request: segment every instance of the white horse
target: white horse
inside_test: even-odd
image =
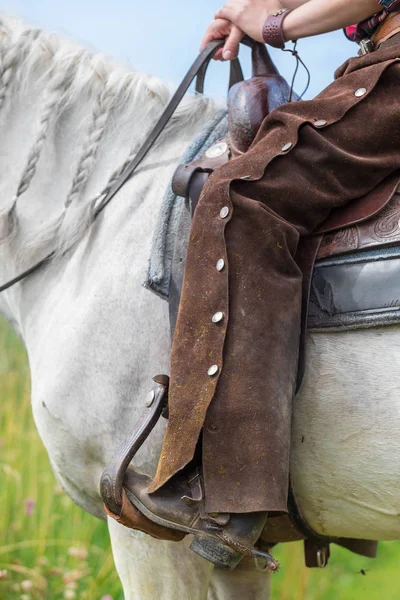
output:
[[[0,296],[0,307],[24,340],[30,360],[33,414],[56,476],[75,503],[95,516],[105,519],[99,488],[100,475],[119,444],[128,436],[143,406],[154,374],[169,371],[170,339],[167,304],[143,287],[153,230],[165,188],[183,151],[218,107],[212,100],[189,96],[139,170],[93,224],[93,205],[138,148],[170,97],[171,90],[157,80],[121,68],[70,43],[6,18],[0,20],[0,284],[55,248],[57,257],[49,264]],[[294,410],[292,473],[295,492],[302,511],[314,530],[329,535],[388,540],[400,538],[400,403],[397,372],[400,367],[400,327],[339,334],[314,335],[309,339],[308,371]],[[116,566],[128,600],[268,599],[270,578],[245,559],[233,573],[221,571],[189,551],[187,542],[161,542],[108,521]],[[158,458],[163,434],[162,425],[157,427],[134,462],[139,468],[151,473]]]

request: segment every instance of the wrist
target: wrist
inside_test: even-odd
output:
[[[268,16],[264,22],[262,29],[262,37],[265,43],[276,48],[283,49],[287,40],[284,32],[283,25],[286,18],[292,11],[286,8],[281,8]]]

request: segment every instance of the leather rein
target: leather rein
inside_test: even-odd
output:
[[[219,39],[211,42],[206,46],[193,63],[154,127],[146,139],[138,152],[95,209],[93,223],[122,187],[131,177],[139,165],[147,155],[167,125],[195,77],[196,77],[196,92],[203,95],[205,76],[210,62],[215,53],[224,45],[225,40]],[[55,255],[55,250],[36,263],[15,277],[0,286],[0,293],[12,287],[50,262]],[[243,80],[243,73],[239,61],[236,59],[230,62],[230,76],[229,87]],[[251,47],[256,43],[246,36],[241,42]]]

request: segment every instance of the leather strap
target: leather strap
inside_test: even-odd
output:
[[[262,31],[263,38],[266,44],[279,49],[284,49],[285,45],[285,41],[283,31],[283,22],[286,17],[292,10],[284,8],[277,11],[268,16],[264,23]]]
[[[289,488],[288,501],[289,517],[295,528],[305,539],[305,555],[307,567],[325,567],[329,559],[329,544],[333,542],[337,542],[338,538],[333,538],[321,535],[314,531],[309,525],[301,513],[294,496],[292,485],[289,479]]]
[[[244,76],[239,59],[235,59],[230,62],[230,68],[229,89],[235,84],[244,80]],[[198,73],[196,78],[195,89],[196,93],[203,94],[204,92],[204,84],[207,71],[209,65],[212,59],[211,55],[208,60],[204,62]]]
[[[201,69],[204,63],[209,62],[210,58],[224,45],[225,40],[214,40],[207,45],[194,62],[182,81],[160,118],[136,155],[124,172],[112,187],[106,196],[97,208],[95,217],[100,213],[129,178],[148,153],[168,123],[181,101],[195,77]]]
[[[397,12],[390,13],[387,17],[371,36],[371,40],[374,45],[376,49],[382,44],[389,39],[395,35],[400,32],[400,11],[395,11]]]
[[[0,286],[0,293],[10,288],[17,283],[21,281],[31,274],[35,272],[52,260],[56,252],[52,252],[46,256],[41,260],[36,263],[12,279]]]
[[[95,209],[93,222],[132,175],[138,166],[146,156],[168,123],[181,101],[195,77],[200,73],[199,88],[201,91],[204,81],[206,66],[214,55],[225,43],[225,39],[219,39],[211,42],[207,45],[195,60],[151,132],[136,155],[105,196]],[[51,261],[55,254],[54,250],[36,263],[12,279],[0,286],[0,293],[8,289],[25,278],[38,270]],[[244,77],[236,64],[231,70],[231,83],[237,77]],[[246,36],[242,41],[245,45],[252,47],[257,43]]]
[[[109,512],[109,514],[121,516],[123,513],[123,482],[125,473],[130,463],[158,421],[161,415],[166,415],[168,403],[168,392],[169,378],[165,375],[159,375],[154,378],[155,385],[150,392],[145,411],[137,422],[129,439],[125,441],[117,450],[115,455],[109,465],[104,470],[100,482],[100,491],[104,504]]]

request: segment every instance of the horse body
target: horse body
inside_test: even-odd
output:
[[[296,498],[307,521],[318,532],[325,535],[382,540],[400,539],[400,486],[399,469],[400,447],[398,434],[400,425],[399,375],[400,371],[400,329],[396,326],[338,333],[311,335],[308,342],[308,365],[303,387],[296,398],[292,432],[291,470]]]
[[[50,264],[0,296],[0,307],[21,334],[28,352],[31,371],[33,415],[56,476],[74,501],[96,517],[106,518],[99,493],[99,478],[118,445],[128,436],[141,411],[153,376],[169,370],[170,337],[167,304],[143,287],[154,227],[165,189],[182,152],[219,106],[200,97],[188,99],[147,159],[94,223],[91,207],[130,155],[134,154],[171,94],[159,81],[112,67],[100,58],[5,18],[0,27],[0,118],[1,135],[0,166],[2,174],[0,204],[1,257],[0,276],[3,282],[56,247],[58,255]],[[378,539],[400,539],[400,486],[398,481],[400,405],[397,392],[396,366],[400,359],[400,329],[395,328],[313,336],[309,341],[309,367],[302,389],[295,402],[293,436],[292,473],[296,497],[306,518],[317,531],[328,535]],[[233,573],[225,574],[188,550],[186,541],[179,544],[158,541],[109,521],[109,528],[116,564],[128,600],[149,598],[232,599],[246,597],[269,598],[268,577],[246,561]],[[161,422],[136,458],[135,465],[147,472],[154,471],[161,446],[164,426]]]

